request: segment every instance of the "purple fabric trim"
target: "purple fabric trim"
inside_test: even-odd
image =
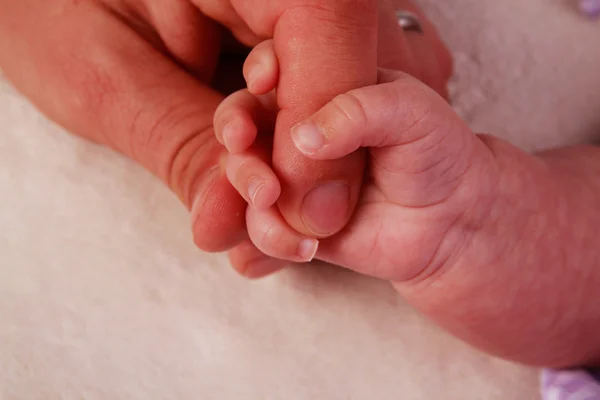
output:
[[[544,370],[542,374],[542,400],[600,400],[600,371],[574,370]]]
[[[596,17],[600,16],[600,0],[579,0],[579,6],[580,10],[582,13],[591,17]]]

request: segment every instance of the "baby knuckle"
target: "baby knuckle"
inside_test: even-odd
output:
[[[368,125],[368,114],[365,105],[359,97],[352,91],[337,96],[331,101],[332,111],[332,119],[335,124],[343,125],[350,124],[354,126],[360,127]]]
[[[270,223],[266,223],[261,226],[261,230],[258,242],[256,244],[259,249],[269,256],[283,259],[294,253],[295,251],[294,241],[288,236],[283,228],[272,222]]]

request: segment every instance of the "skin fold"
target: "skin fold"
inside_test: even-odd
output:
[[[313,160],[338,160],[361,148],[367,151],[367,170],[358,206],[348,226],[338,234],[320,241],[316,257],[366,275],[388,280],[404,298],[438,324],[465,341],[491,354],[530,365],[555,368],[597,366],[600,359],[600,343],[597,339],[600,325],[600,283],[599,254],[594,231],[600,222],[599,149],[591,146],[572,147],[531,155],[492,136],[475,134],[439,95],[415,79],[396,71],[380,70],[378,84],[350,91],[335,98],[314,114],[291,129],[292,144],[306,157]],[[249,235],[254,244],[265,253],[294,260],[291,251],[302,242],[302,235],[277,220],[265,218],[266,208],[252,203],[247,215]],[[265,174],[264,180],[277,179],[276,175],[250,153],[239,149],[230,155],[229,165],[245,159],[244,176]],[[259,105],[248,100],[255,95],[248,92],[239,92],[225,100],[217,112],[227,115],[232,111]],[[245,187],[233,168],[227,176],[242,194]],[[242,143],[252,142],[240,136]]]
[[[0,66],[10,81],[46,115],[75,134],[110,147],[135,160],[167,184],[192,212],[194,238],[200,248],[211,251],[230,250],[235,267],[250,277],[264,276],[288,262],[266,256],[277,247],[263,234],[274,223],[287,225],[279,240],[295,240],[316,235],[299,213],[308,192],[319,184],[347,179],[350,188],[347,209],[340,227],[352,216],[343,230],[320,241],[317,257],[390,282],[408,301],[450,332],[485,351],[532,365],[555,367],[598,365],[600,353],[597,331],[600,321],[598,252],[594,234],[600,223],[600,155],[596,147],[583,146],[530,155],[492,137],[473,134],[442,98],[450,70],[448,54],[430,28],[423,37],[400,32],[389,7],[412,7],[408,2],[299,1],[166,1],[0,0]],[[232,38],[249,47],[272,38],[281,80],[277,79],[277,103],[262,110],[284,109],[275,129],[275,141],[263,140],[250,158],[275,168],[282,179],[278,207],[261,210],[249,207],[226,177],[227,164],[232,162],[214,130],[215,111],[226,96],[211,86],[225,70],[222,54],[240,48]],[[327,151],[302,150],[302,135],[297,123],[308,120],[326,133]],[[425,82],[435,90],[404,75],[377,74],[376,67],[398,68]],[[345,58],[335,51],[343,46]]]
[[[136,161],[167,184],[191,211],[194,240],[201,249],[208,251],[233,250],[232,256],[244,263],[261,254],[248,242],[244,216],[247,205],[226,179],[224,167],[225,150],[214,137],[213,116],[224,95],[213,87],[220,87],[228,93],[238,88],[221,84],[238,80],[242,67],[223,62],[226,55],[249,46],[270,38],[280,45],[283,80],[279,91],[282,101],[288,101],[290,122],[313,111],[331,96],[357,85],[372,83],[375,66],[382,53],[391,54],[385,61],[416,75],[426,64],[413,56],[413,45],[403,39],[395,24],[391,7],[408,5],[405,1],[394,4],[384,1],[295,1],[237,0],[231,2],[216,0],[50,0],[45,2],[0,0],[0,66],[9,80],[45,114],[74,134],[113,148]],[[280,207],[287,221],[301,221],[299,206],[307,192],[321,182],[348,180],[355,198],[361,179],[353,172],[361,167],[360,160],[329,163],[332,169],[316,167],[317,161],[280,158],[277,164],[282,171],[303,170],[302,183],[283,186],[283,193],[289,194]],[[328,79],[314,85],[299,84],[303,79],[345,74],[344,68],[358,68],[357,77],[339,87],[338,80]],[[353,56],[340,63],[340,57],[332,57],[340,44]],[[432,84],[444,87],[446,78],[427,72]],[[278,136],[282,144],[274,149],[284,155],[286,135],[283,128]],[[377,48],[377,54],[371,52],[358,59],[357,55],[370,46]],[[294,92],[303,87],[302,100],[294,100]],[[262,153],[272,157],[270,147]],[[345,215],[338,228],[349,218]]]

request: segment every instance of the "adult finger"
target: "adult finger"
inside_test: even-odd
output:
[[[133,2],[127,7],[133,7],[142,18],[133,19],[140,21],[136,26],[138,32],[144,32],[147,39],[152,40],[156,35],[158,40],[153,40],[155,45],[164,45],[165,49],[174,59],[178,63],[204,83],[210,83],[215,73],[220,53],[223,29],[213,20],[204,14],[188,1],[154,0],[143,2]],[[117,9],[124,1],[118,1],[113,7]],[[145,25],[145,29],[139,29]]]
[[[257,249],[251,241],[246,240],[228,252],[229,260],[234,269],[247,278],[252,279],[259,279],[275,273],[286,267],[291,262],[265,256],[264,253]]]
[[[275,2],[268,0],[232,0],[233,6],[251,30],[259,37],[272,38],[280,67],[280,78],[277,92],[280,109],[276,130],[273,157],[274,167],[282,183],[282,194],[278,205],[287,222],[295,229],[307,235],[322,236],[330,235],[341,229],[347,222],[357,202],[361,184],[364,165],[364,155],[359,153],[351,155],[343,160],[320,162],[309,161],[294,148],[289,135],[290,126],[310,115],[336,95],[355,88],[375,83],[377,62],[377,34],[378,2],[374,0],[289,0]]]
[[[447,83],[452,74],[452,58],[447,48],[441,40],[434,26],[424,13],[413,2],[406,0],[382,0],[380,10],[379,45],[379,67],[398,70],[405,72],[420,80],[435,90],[447,99]],[[395,14],[399,10],[411,12],[418,16],[422,26],[422,32],[410,31],[404,31],[400,26]]]

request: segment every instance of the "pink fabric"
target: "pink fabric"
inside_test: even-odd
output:
[[[600,399],[600,376],[596,371],[578,370],[566,370],[562,371],[548,370],[542,374],[542,394],[543,400],[596,400]]]
[[[580,9],[584,14],[589,16],[592,17],[596,17],[600,15],[600,0],[580,0]]]

